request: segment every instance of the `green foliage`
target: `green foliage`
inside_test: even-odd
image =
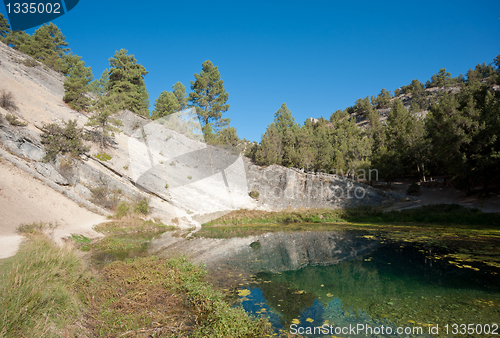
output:
[[[12,92],[7,92],[6,90],[2,89],[0,92],[0,107],[1,107],[6,110],[12,112],[17,110],[18,108],[14,100],[14,98]]]
[[[0,308],[2,312],[0,319],[0,337],[60,337],[61,331],[71,336],[81,333],[81,328],[77,328],[76,324],[81,316],[81,303],[75,291],[75,285],[81,282],[84,275],[85,267],[81,260],[70,250],[58,247],[53,241],[41,235],[32,234],[24,241],[16,255],[4,262],[0,268]]]
[[[262,138],[260,145],[256,148],[254,158],[257,164],[262,165],[281,164],[282,160],[282,143],[281,136],[278,132],[276,128],[275,123],[271,123],[268,127],[265,133]]]
[[[7,114],[5,117],[5,118],[9,123],[10,125],[15,126],[23,127],[27,126],[27,123],[25,123],[19,120],[17,116],[13,114]]]
[[[126,201],[121,201],[118,205],[115,217],[118,219],[119,219],[129,214],[131,209],[128,203],[124,202]]]
[[[19,51],[31,56],[36,60],[39,61],[58,72],[62,72],[65,66],[63,59],[64,54],[69,51],[68,44],[65,40],[65,38],[59,28],[51,22],[49,25],[45,24],[37,29],[32,36],[23,36],[20,41]]]
[[[127,50],[121,49],[120,51],[116,51],[114,57],[109,59],[110,66],[109,75],[109,90],[112,96],[119,98],[117,101],[117,110],[127,109],[139,115],[145,116],[149,116],[149,95],[146,89],[144,78],[148,73],[143,65],[139,64],[133,55],[129,55]]]
[[[391,101],[391,95],[389,91],[384,88],[383,88],[377,97],[372,96],[371,99],[371,103],[378,109],[382,109],[390,107]],[[367,115],[365,112],[365,116]]]
[[[73,109],[79,111],[85,110],[91,105],[86,93],[90,91],[89,84],[93,79],[93,75],[90,67],[85,67],[85,62],[83,62],[79,56],[71,54],[66,57],[67,72],[69,76],[66,79],[64,83],[65,94],[63,100]]]
[[[228,127],[221,129],[217,132],[216,137],[216,141],[215,143],[219,145],[225,145],[233,147],[237,147],[239,145],[240,141],[235,128],[233,127]]]
[[[370,100],[368,96],[366,98],[362,99],[361,98],[357,100],[354,106],[353,105],[354,112],[360,116],[368,116],[369,112],[373,109],[372,102],[371,104]]]
[[[99,98],[103,96],[108,92],[109,88],[109,70],[105,69],[102,73],[100,78],[95,80],[88,84],[88,90],[98,97]]]
[[[0,41],[3,41],[6,36],[11,32],[10,27],[7,20],[4,16],[4,15],[0,13]]]
[[[94,132],[97,136],[94,140],[100,143],[101,152],[110,143],[115,132],[120,132],[121,130],[117,127],[123,125],[121,121],[113,116],[118,112],[121,102],[120,97],[115,94],[110,94],[112,95],[102,97],[95,102],[91,109],[94,113],[87,121],[86,126],[89,126],[93,128]]]
[[[46,154],[45,159],[47,161],[54,161],[59,153],[63,155],[68,154],[74,157],[76,157],[86,152],[90,149],[84,145],[84,135],[83,128],[77,128],[77,120],[72,120],[68,121],[63,121],[63,128],[56,123],[45,125],[42,127],[43,132],[41,135],[42,143],[45,147]]]
[[[160,93],[160,94],[157,100],[155,100],[155,108],[152,114],[152,119],[158,119],[167,116],[176,112],[180,110],[180,106],[173,92],[164,91]]]
[[[176,82],[172,87],[173,89],[173,93],[179,105],[179,110],[183,110],[187,108],[188,103],[188,99],[186,95],[186,89],[184,85],[180,82]]]
[[[135,205],[134,210],[135,211],[142,214],[146,215],[150,213],[149,204],[149,200],[145,197],[143,198],[138,200]]]
[[[260,192],[254,189],[252,189],[252,190],[249,194],[250,197],[254,199],[258,199],[260,195]]]
[[[30,35],[23,31],[9,31],[6,36],[3,40],[7,45],[16,50],[22,51],[21,49],[25,50],[25,46],[30,43],[31,39]]]
[[[187,177],[190,181],[192,178],[192,176],[190,175]]]
[[[432,164],[449,174],[455,186],[466,191],[471,191],[474,187],[481,186],[487,191],[490,186],[497,187],[500,183],[500,139],[498,135],[500,128],[500,122],[498,112],[500,108],[500,93],[492,89],[489,84],[476,81],[469,81],[457,95],[447,95],[440,98],[438,102],[431,107],[431,113],[426,123],[432,145]]]
[[[111,160],[112,158],[111,156],[105,153],[100,153],[98,154],[94,154],[93,156],[97,159],[104,162]]]
[[[406,192],[407,195],[419,195],[420,193],[420,185],[419,185],[415,182],[413,182],[408,188]]]
[[[427,88],[438,87],[444,87],[449,86],[454,82],[451,78],[451,73],[447,72],[445,68],[439,70],[439,72],[432,76],[431,79],[430,83],[426,86]]]
[[[189,102],[194,106],[200,119],[205,136],[209,138],[212,131],[216,132],[229,124],[229,119],[222,118],[222,114],[229,109],[229,104],[226,104],[228,98],[228,94],[225,90],[224,85],[219,72],[218,67],[213,65],[211,60],[203,62],[200,74],[195,74],[196,81],[191,81],[191,87],[192,91],[189,95]]]

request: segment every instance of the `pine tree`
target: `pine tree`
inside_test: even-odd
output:
[[[217,144],[222,145],[234,147],[236,147],[239,145],[240,141],[239,137],[237,135],[236,129],[233,127],[229,127],[221,129],[217,133]]]
[[[101,97],[91,109],[95,112],[85,125],[93,128],[100,145],[101,151],[111,142],[111,138],[114,137],[114,132],[120,132],[119,126],[123,125],[121,121],[113,116],[119,111],[122,104],[121,99],[115,95]]]
[[[148,74],[144,66],[139,64],[133,55],[129,55],[127,50],[121,49],[120,51],[116,51],[114,57],[109,59],[110,66],[109,75],[109,90],[111,94],[119,99],[119,110],[128,109],[139,115],[145,116],[149,116],[149,97],[144,80],[145,75]]]
[[[360,116],[367,116],[369,112],[373,109],[373,107],[368,96],[366,98],[362,99],[361,98],[357,100],[354,106],[353,105],[354,112]]]
[[[98,97],[101,97],[105,95],[109,90],[109,70],[105,69],[102,73],[100,78],[93,81],[89,84],[89,89],[92,93]]]
[[[176,112],[180,110],[180,106],[177,99],[173,92],[164,91],[160,93],[160,94],[157,100],[155,100],[155,109],[152,113],[152,119],[158,119],[167,116]]]
[[[179,110],[183,110],[187,108],[188,100],[188,99],[186,95],[186,90],[184,85],[180,82],[176,82],[172,87],[173,89],[173,93],[175,96],[178,102],[179,106]]]
[[[0,41],[4,41],[4,38],[11,32],[10,27],[10,26],[7,21],[3,14],[0,13]]]
[[[376,105],[377,109],[382,109],[390,107],[391,99],[391,95],[389,91],[384,88],[383,88],[377,97],[371,96],[371,101],[373,105]]]
[[[202,71],[198,74],[194,75],[196,80],[191,82],[191,87],[192,91],[189,95],[189,102],[194,106],[201,121],[204,133],[207,137],[211,131],[216,132],[229,124],[229,119],[222,118],[222,114],[229,109],[229,104],[226,103],[228,99],[228,94],[225,90],[224,85],[217,66],[213,67],[212,61],[208,60],[202,63]]]
[[[447,69],[445,68],[439,70],[439,72],[431,77],[431,81],[427,87],[426,85],[427,88],[438,87],[443,87],[450,86],[452,83],[451,74],[445,70]]]
[[[90,102],[87,94],[89,91],[89,84],[93,79],[93,75],[90,67],[85,67],[85,62],[80,59],[82,58],[76,55],[72,55],[68,60],[72,60],[68,64],[68,74],[69,74],[64,83],[65,94],[63,100],[70,105],[71,108],[80,111],[84,110],[89,106]]]
[[[37,29],[33,35],[28,39],[26,39],[22,45],[20,45],[19,50],[24,53],[43,63],[56,71],[61,72],[64,68],[64,60],[62,59],[65,53],[69,51],[68,44],[65,40],[65,38],[59,28],[51,22],[49,25],[45,24]]]
[[[282,158],[282,141],[281,136],[273,122],[268,127],[265,133],[262,138],[261,142],[255,152],[255,159],[256,163],[260,165],[264,165],[281,164]]]

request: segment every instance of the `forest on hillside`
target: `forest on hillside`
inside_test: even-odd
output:
[[[260,165],[275,164],[307,170],[333,173],[350,171],[354,175],[369,168],[378,170],[378,179],[390,182],[397,178],[409,176],[423,180],[430,175],[440,175],[457,188],[470,193],[478,191],[486,193],[500,190],[500,54],[490,64],[482,63],[467,71],[465,76],[452,77],[445,69],[441,69],[424,84],[416,79],[407,85],[392,91],[383,88],[379,94],[359,99],[350,107],[334,112],[329,119],[308,119],[302,124],[296,122],[291,111],[284,102],[274,114],[274,122],[268,126],[259,143],[239,139],[236,132],[224,114],[229,109],[228,98],[218,67],[208,60],[203,62],[200,74],[195,74],[188,94],[184,85],[177,81],[170,90],[164,90],[155,101],[154,108],[151,112],[149,96],[144,80],[148,72],[126,49],[118,50],[109,60],[109,66],[99,78],[94,78],[91,68],[86,66],[81,56],[72,53],[60,29],[52,23],[39,27],[32,35],[19,31],[11,31],[6,19],[0,13],[0,40],[12,48],[32,57],[31,61],[25,61],[26,66],[36,66],[38,62],[66,76],[64,101],[73,109],[90,114],[88,125],[100,136],[97,141],[104,150],[113,133],[119,131],[120,121],[116,117],[119,111],[127,109],[146,118],[155,120],[191,107],[196,108],[206,141],[211,144],[237,147],[247,156]],[[54,125],[45,127],[46,138],[55,133],[62,135],[81,135],[81,130],[67,122],[65,128],[72,128],[71,132],[64,133]],[[55,146],[51,154],[68,151]]]

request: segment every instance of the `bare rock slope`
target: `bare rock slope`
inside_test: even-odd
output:
[[[44,124],[76,120],[79,126],[84,126],[89,116],[72,110],[62,101],[64,77],[41,64],[31,67],[28,57],[0,43],[0,90],[12,93],[18,109],[9,112],[0,107],[0,158],[5,172],[25,172],[21,175],[4,174],[1,178],[4,193],[17,195],[4,198],[18,198],[24,202],[0,203],[0,231],[4,236],[11,235],[17,223],[30,221],[40,214],[39,220],[55,221],[59,218],[44,217],[43,214],[71,208],[61,206],[60,202],[37,204],[42,197],[30,197],[36,186],[43,185],[64,200],[70,200],[95,214],[110,215],[110,202],[138,200],[147,196],[152,212],[151,217],[188,227],[200,225],[192,218],[196,216],[219,214],[236,209],[276,209],[306,207],[318,207],[335,208],[368,204],[378,205],[394,198],[370,187],[333,175],[306,173],[293,169],[276,166],[262,168],[253,164],[234,150],[208,146],[195,131],[197,118],[189,110],[160,121],[151,121],[127,111],[122,112],[120,117],[124,124],[122,132],[117,134],[113,145],[105,151],[112,158],[104,162],[93,156],[101,151],[95,146],[85,156],[72,160],[60,157],[53,163],[44,163],[45,151],[40,139],[41,129]],[[81,218],[81,221],[62,218],[66,224],[89,223],[88,219],[75,212],[70,212],[68,218]],[[26,126],[15,126],[8,123],[5,116],[12,113]],[[21,214],[31,208],[30,217],[19,219],[4,215]],[[13,182],[13,176],[22,181],[37,179],[37,184]],[[253,190],[260,192],[257,199],[251,198],[248,193]],[[20,183],[24,189],[14,187]]]

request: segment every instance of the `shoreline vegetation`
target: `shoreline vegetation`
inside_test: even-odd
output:
[[[96,230],[106,234],[105,239],[90,241],[83,236],[73,235],[64,248],[57,247],[43,232],[52,228],[49,224],[45,230],[42,224],[25,225],[21,228],[26,240],[16,255],[0,263],[0,337],[31,337],[35,336],[54,337],[232,337],[266,337],[274,334],[268,320],[251,316],[234,305],[236,290],[217,289],[207,282],[206,268],[191,263],[183,257],[164,259],[148,254],[147,248],[151,239],[174,228],[152,221],[145,221],[137,215],[129,215],[98,226]],[[342,210],[317,209],[270,212],[238,210],[206,224],[194,236],[224,238],[259,234],[270,231],[318,231],[348,229],[379,231],[387,234],[386,239],[413,241],[460,240],[477,241],[479,246],[489,242],[492,249],[500,237],[500,218],[498,214],[487,214],[455,205],[434,205],[411,210],[384,212],[377,208],[357,208]],[[463,262],[477,259],[472,252],[465,258],[460,256]],[[494,261],[489,266],[500,267],[500,262]]]

